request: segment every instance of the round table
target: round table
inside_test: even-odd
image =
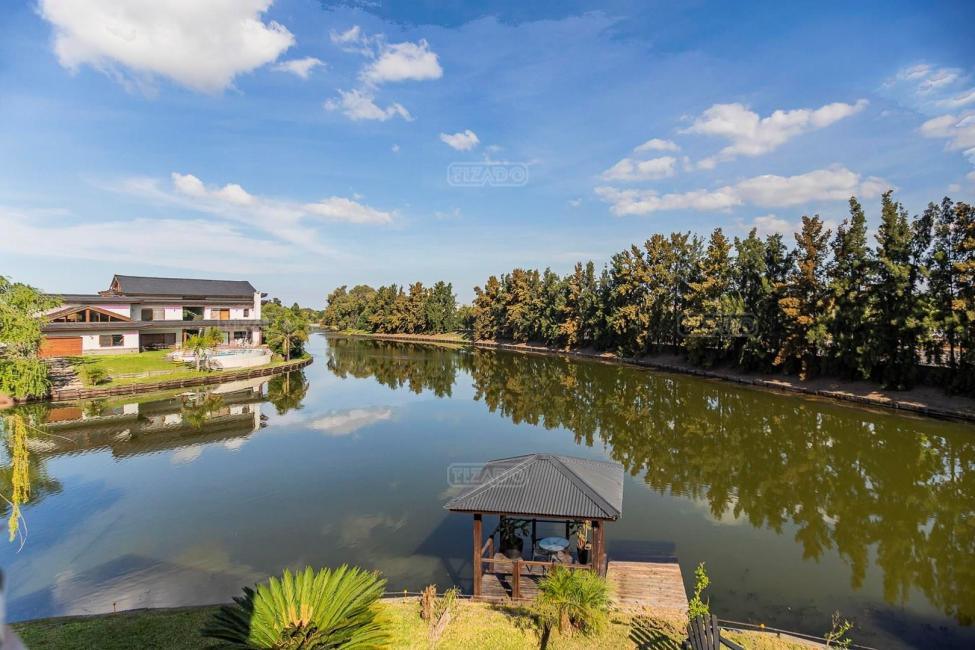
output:
[[[552,554],[564,551],[569,547],[569,540],[562,537],[546,537],[537,542],[539,548],[548,553]]]

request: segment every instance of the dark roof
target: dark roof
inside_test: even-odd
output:
[[[112,282],[110,292],[124,295],[160,295],[175,296],[252,297],[256,290],[248,281],[148,277],[138,276],[115,275]]]
[[[534,517],[543,516],[571,519],[594,519],[615,520],[622,514],[623,468],[619,463],[548,454],[532,454],[517,457],[490,461],[484,465],[470,487],[446,503],[445,508],[452,511],[496,513]]]

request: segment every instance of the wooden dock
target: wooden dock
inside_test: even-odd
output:
[[[680,567],[676,560],[632,562],[612,561],[608,563],[607,577],[613,596],[614,604],[622,608],[637,607],[649,607],[686,612],[688,603]]]
[[[621,608],[636,608],[649,607],[672,610],[681,613],[686,612],[688,602],[679,565],[676,561],[661,560],[636,562],[608,561],[607,577],[614,605]],[[481,599],[492,602],[512,602],[512,573],[496,572],[487,572],[482,576],[481,589]],[[524,573],[520,576],[519,589],[522,601],[530,601],[538,595],[538,583],[542,576],[540,571],[538,575]]]

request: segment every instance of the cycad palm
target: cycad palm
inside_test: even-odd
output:
[[[578,569],[573,570],[556,565],[539,583],[539,595],[537,600],[543,617],[550,624],[556,623],[561,633],[568,634],[573,626],[588,632],[596,632],[605,624],[609,605],[609,591],[606,581],[591,571]]]
[[[253,589],[244,588],[244,596],[235,598],[236,605],[223,607],[203,632],[205,636],[229,642],[234,647],[285,650],[300,650],[340,648],[344,650],[382,648],[388,646],[389,636],[376,606],[387,583],[377,574],[344,565],[334,571],[326,568],[316,573],[309,567],[295,574],[286,570],[281,580],[275,577]]]

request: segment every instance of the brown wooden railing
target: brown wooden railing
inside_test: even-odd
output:
[[[532,569],[539,568],[539,576],[543,575],[549,570],[557,565],[572,570],[594,570],[595,566],[591,563],[581,564],[565,564],[552,561],[540,561],[516,559],[495,559],[492,552],[490,557],[483,556],[485,551],[493,551],[493,538],[488,538],[487,542],[481,547],[482,554],[479,567],[475,567],[475,571],[480,571],[482,575],[485,571],[485,564],[489,567],[487,572],[503,575],[511,573],[511,599],[516,600],[522,599],[521,590],[521,578],[526,570],[528,575],[536,575]]]

